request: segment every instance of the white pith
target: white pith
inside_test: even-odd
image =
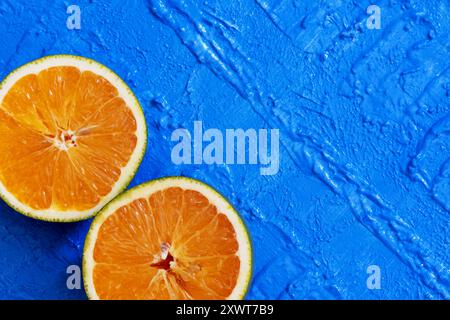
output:
[[[216,206],[219,212],[225,214],[231,223],[235,231],[239,247],[237,254],[240,260],[240,269],[236,285],[229,297],[227,299],[232,300],[243,299],[247,290],[251,276],[251,271],[252,257],[250,240],[244,224],[235,209],[219,193],[209,186],[199,181],[187,178],[179,177],[169,177],[166,178],[154,180],[129,190],[116,198],[105,207],[95,218],[92,224],[86,239],[83,257],[83,275],[85,287],[87,294],[90,299],[98,300],[99,298],[94,287],[93,274],[95,263],[93,256],[96,241],[100,227],[108,217],[121,207],[128,204],[134,200],[140,198],[147,198],[155,192],[166,189],[170,187],[179,187],[183,189],[197,191],[204,195],[212,204]]]
[[[123,190],[129,182],[136,171],[146,147],[146,127],[144,115],[136,98],[129,88],[120,77],[106,67],[95,61],[86,58],[68,55],[57,55],[42,58],[31,62],[18,68],[8,75],[3,81],[0,86],[0,105],[7,93],[16,82],[23,77],[32,73],[36,74],[45,69],[58,66],[73,66],[78,68],[81,72],[86,71],[90,71],[107,79],[118,91],[118,96],[123,99],[132,112],[136,121],[137,128],[135,133],[137,137],[137,144],[126,166],[121,169],[121,174],[119,178],[113,186],[111,191],[108,195],[104,196],[96,206],[87,210],[79,211],[64,211],[53,208],[42,210],[36,210],[17,200],[14,195],[7,190],[4,185],[0,181],[0,195],[9,205],[19,212],[37,219],[62,222],[71,221],[75,221],[85,219],[93,215],[97,212]],[[67,145],[59,144],[55,137],[55,145],[62,150],[68,149]]]

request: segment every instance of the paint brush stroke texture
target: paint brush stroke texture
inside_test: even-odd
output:
[[[209,1],[179,0],[79,1],[82,16],[81,30],[67,30],[67,2],[61,1],[38,2],[1,0],[0,5],[0,78],[22,64],[47,54],[71,53],[96,59],[116,71],[131,87],[144,107],[149,129],[149,149],[132,185],[165,175],[187,175],[206,181],[224,193],[243,215],[252,236],[254,247],[254,277],[247,299],[375,299],[450,298],[450,179],[449,94],[450,3],[443,1],[314,1],[274,0]],[[0,237],[0,298],[85,298],[82,290],[68,290],[65,285],[67,265],[81,263],[82,247],[89,221],[67,225],[57,225],[34,221],[18,215],[1,202]],[[273,176],[260,176],[258,167],[237,165],[175,165],[171,163],[171,133],[178,128],[192,129],[195,120],[200,120],[209,128],[268,128],[280,128],[280,172]],[[382,30],[366,29],[366,7],[375,3],[381,8]],[[380,265],[382,275],[381,290],[368,290],[366,268],[371,265]]]

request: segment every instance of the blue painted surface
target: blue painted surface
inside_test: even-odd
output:
[[[117,72],[132,88],[144,108],[149,130],[148,150],[132,185],[166,175],[184,175],[204,180],[226,195],[241,213],[249,228],[254,245],[254,277],[247,299],[437,299],[450,298],[450,109],[449,54],[450,4],[446,1],[375,1],[381,9],[382,29],[369,31],[366,27],[368,1],[258,0],[224,1],[167,0],[89,1],[48,1],[0,0],[0,79],[24,63],[49,54],[70,53],[95,59]],[[90,223],[54,224],[32,220],[16,213],[2,202],[0,206],[0,298],[85,299],[84,291],[66,289],[66,266],[81,263],[83,241]],[[273,176],[261,176],[257,166],[229,165],[173,165],[170,156],[174,143],[170,141],[171,132],[180,126],[192,130],[194,120],[201,120],[207,128],[279,128],[281,137],[280,172]],[[68,30],[66,9],[72,3],[81,7],[81,30]],[[381,269],[381,290],[369,290],[366,285],[368,265],[378,265]]]

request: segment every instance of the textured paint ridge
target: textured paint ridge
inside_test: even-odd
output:
[[[428,189],[432,192],[432,196],[450,213],[450,196],[449,192],[450,182],[450,157],[442,159],[435,157],[436,153],[445,153],[450,151],[450,114],[447,115],[440,119],[427,131],[417,147],[417,152],[412,158],[408,165],[408,173],[411,178],[420,181]]]

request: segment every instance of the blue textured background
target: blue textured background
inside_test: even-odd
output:
[[[254,276],[248,299],[298,299],[312,298],[333,299],[450,299],[450,154],[449,57],[450,3],[446,1],[379,0],[373,3],[381,7],[382,30],[368,30],[366,25],[368,1],[260,0],[225,1],[211,0],[50,1],[0,0],[0,79],[24,63],[49,54],[69,53],[93,58],[113,69],[130,85],[144,108],[149,130],[148,151],[132,185],[165,175],[186,175],[206,181],[225,194],[241,213],[249,228],[254,245]],[[66,289],[66,266],[81,263],[83,240],[91,221],[69,224],[54,224],[32,220],[16,213],[0,202],[0,298],[85,298],[84,291]],[[279,128],[281,136],[281,169],[276,176],[260,176],[258,166],[229,165],[217,166],[174,166],[170,159],[172,131],[180,126],[192,130],[194,120],[202,120],[205,128]],[[382,274],[381,290],[368,290],[366,267],[379,264]],[[68,30],[66,8],[73,3],[81,7],[81,30]]]

